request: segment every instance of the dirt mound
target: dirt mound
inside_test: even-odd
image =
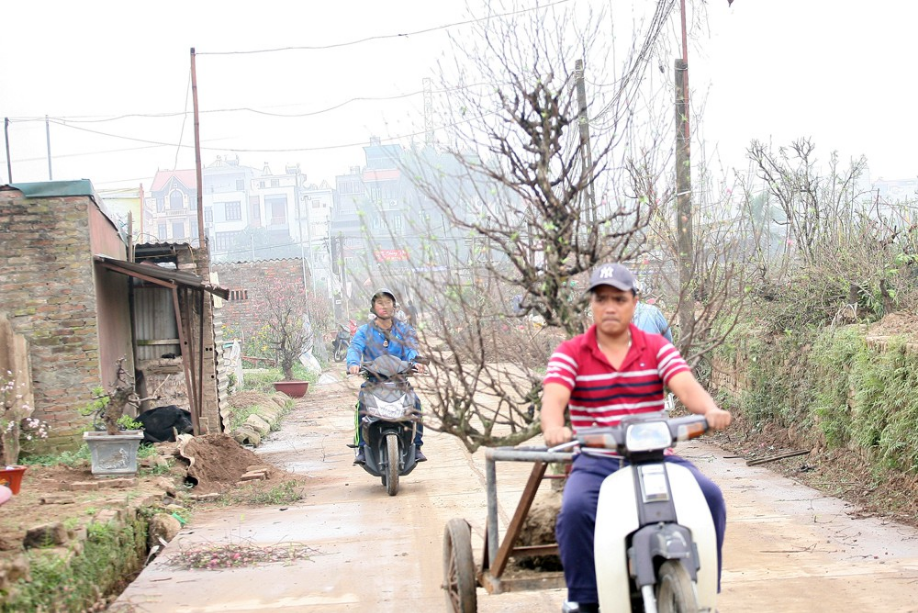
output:
[[[285,473],[277,468],[267,465],[253,452],[243,447],[232,438],[223,434],[210,434],[189,439],[182,447],[181,455],[190,461],[187,473],[188,479],[195,483],[194,493],[221,493],[234,486],[250,468],[257,465],[267,470],[268,481],[281,478]]]
[[[896,336],[901,335],[913,337],[918,337],[918,315],[908,312],[894,312],[885,316],[879,321],[869,326],[868,330],[870,336]]]
[[[230,408],[244,408],[252,406],[271,406],[276,404],[282,407],[282,402],[276,402],[271,395],[255,391],[243,391],[235,393],[229,397],[228,404]]]
[[[541,492],[541,498],[535,501],[524,521],[517,546],[535,546],[553,544],[557,542],[555,531],[556,520],[561,507],[561,496],[560,492]],[[514,560],[516,568],[535,570],[542,572],[560,571],[562,568],[559,556],[555,555],[523,557]]]

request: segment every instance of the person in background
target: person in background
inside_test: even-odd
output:
[[[634,313],[633,320],[634,325],[644,331],[661,335],[672,344],[673,340],[671,328],[665,316],[662,312],[654,303],[653,299],[642,299],[640,292],[640,286],[637,286],[638,298]]]
[[[399,359],[413,363],[418,356],[416,334],[413,328],[406,323],[397,320],[394,315],[398,307],[396,296],[393,291],[386,288],[379,288],[371,298],[371,308],[373,319],[359,328],[353,338],[347,352],[346,361],[348,372],[353,375],[359,374],[361,364],[375,359],[383,355],[391,355]],[[355,442],[358,449],[354,463],[359,464],[365,463],[365,443],[362,439],[360,429],[360,421],[365,413],[363,397],[363,390],[361,390],[356,408],[355,423]],[[419,421],[415,439],[417,463],[428,460],[421,450],[423,443],[423,425]],[[414,365],[419,372],[424,372],[425,366],[419,363]]]

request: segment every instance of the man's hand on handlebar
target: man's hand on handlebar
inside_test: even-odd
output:
[[[704,414],[707,422],[710,429],[717,430],[722,430],[727,428],[730,424],[733,416],[727,411],[717,408],[710,409]]]
[[[354,364],[348,367],[348,373],[354,375],[360,374],[359,373],[360,369],[359,365]]]
[[[415,362],[413,366],[417,373],[424,373],[426,372],[426,368],[425,364],[419,362]]]
[[[569,427],[563,426],[555,426],[547,429],[542,433],[547,447],[552,447],[571,441],[572,437],[572,431]]]

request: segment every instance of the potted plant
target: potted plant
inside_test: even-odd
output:
[[[98,477],[135,475],[137,471],[137,453],[144,434],[138,429],[139,424],[125,413],[128,406],[138,406],[142,400],[136,394],[133,378],[123,369],[124,358],[117,360],[117,376],[111,390],[107,392],[101,387],[94,389],[94,399],[80,412],[84,415],[92,415],[94,431],[83,432],[83,440],[90,449],[92,473]]]
[[[27,378],[20,370],[15,373],[9,370],[0,375],[0,436],[3,464],[0,468],[0,484],[7,486],[13,494],[18,494],[26,467],[18,464],[22,438],[32,439],[32,431],[39,437],[43,438],[47,436],[47,425],[30,417],[33,411],[30,388],[26,382]]]
[[[260,283],[258,295],[266,320],[260,334],[266,343],[274,352],[285,379],[274,383],[275,389],[295,398],[302,397],[308,389],[309,381],[295,379],[293,368],[301,356],[308,351],[312,343],[313,331],[309,316],[309,307],[306,293],[302,287],[284,284],[276,280],[271,280]]]

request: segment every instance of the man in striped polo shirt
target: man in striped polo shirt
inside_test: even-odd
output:
[[[643,332],[631,323],[637,303],[637,283],[631,272],[622,264],[605,264],[594,268],[588,289],[594,324],[587,332],[562,343],[551,356],[543,383],[541,425],[546,445],[553,446],[568,442],[579,428],[614,425],[625,416],[663,411],[664,405],[664,386],[668,387],[691,412],[705,416],[710,427],[718,431],[730,425],[731,413],[720,409],[693,376],[687,364],[673,345],[660,335]],[[579,604],[579,610],[584,613],[599,611],[593,552],[593,536],[599,491],[602,481],[621,466],[617,458],[578,454],[563,493],[562,508],[557,521],[556,534],[568,589],[568,602]],[[719,578],[722,546],[726,524],[726,510],[721,490],[689,462],[675,455],[668,455],[667,461],[685,466],[694,474],[710,507],[717,536]],[[571,427],[565,426],[565,409],[569,410]]]

